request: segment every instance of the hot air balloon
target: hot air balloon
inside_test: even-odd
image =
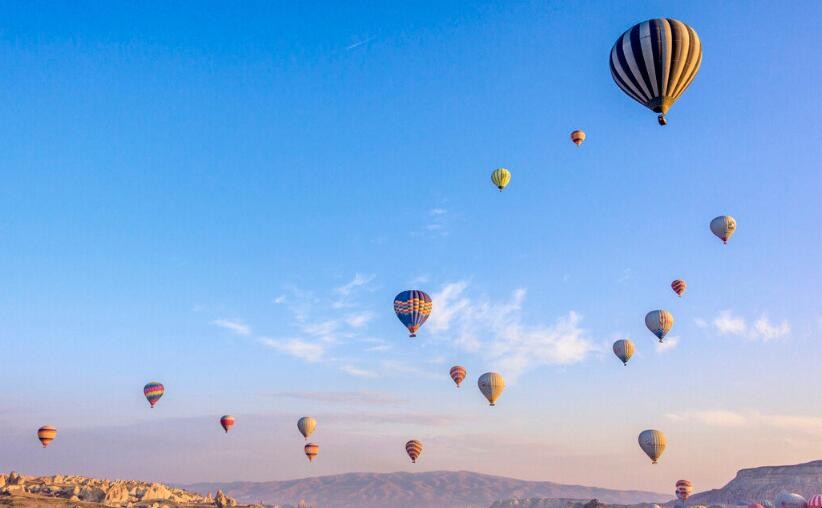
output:
[[[748,508],[764,508],[766,507],[762,504],[758,503],[748,504]]]
[[[319,451],[319,445],[312,443],[307,443],[304,447],[304,452],[310,462],[313,462],[314,458],[318,455]]]
[[[498,168],[492,172],[491,179],[494,185],[498,188],[500,192],[509,184],[511,177],[510,171],[505,168]]]
[[[614,342],[613,347],[614,354],[627,366],[627,363],[633,355],[635,348],[633,342],[629,339],[621,339]]]
[[[812,495],[807,501],[807,508],[822,508],[822,495]]]
[[[658,338],[660,343],[663,342],[665,335],[669,332],[673,325],[674,321],[673,316],[666,310],[655,310],[648,313],[645,318],[646,327]]]
[[[779,493],[774,501],[774,508],[807,508],[807,502],[804,497],[798,494],[788,492],[783,490]]]
[[[651,459],[653,464],[656,464],[666,448],[666,439],[663,433],[657,430],[644,430],[639,434],[638,439],[639,446]]]
[[[315,419],[309,416],[305,416],[298,419],[297,425],[299,432],[303,435],[306,440],[312,434],[316,427],[317,423]]]
[[[687,288],[687,284],[684,280],[680,279],[676,279],[670,284],[673,290],[680,298]]]
[[[405,444],[405,448],[408,455],[411,459],[412,463],[415,463],[417,458],[419,457],[422,451],[422,443],[417,440],[410,440]]]
[[[234,426],[235,422],[235,418],[230,415],[225,415],[220,418],[220,424],[227,434],[230,428]]]
[[[490,406],[495,406],[496,401],[502,393],[505,387],[505,380],[501,374],[494,372],[488,372],[479,377],[478,385],[481,392],[488,400]]]
[[[680,480],[676,482],[676,495],[679,500],[686,501],[692,492],[692,483],[688,480]]]
[[[573,130],[570,135],[572,142],[579,146],[583,143],[586,138],[586,135],[584,131],[580,130]]]
[[[450,376],[455,383],[459,389],[461,382],[466,378],[467,372],[465,368],[461,366],[453,366],[450,370]]]
[[[665,115],[673,104],[691,83],[696,75],[702,60],[702,51],[700,39],[694,29],[680,21],[668,18],[658,18],[639,23],[628,30],[615,42],[610,54],[610,68],[612,77],[621,90],[629,96],[646,107],[659,114],[658,121],[661,126],[666,124]]]
[[[152,409],[158,401],[164,394],[164,387],[162,383],[156,382],[150,382],[144,386],[144,394],[149,403]]]
[[[416,333],[428,318],[432,310],[432,300],[425,292],[418,290],[408,290],[400,293],[394,298],[394,309],[397,316],[402,323],[406,326],[410,333],[411,338],[416,337]]]
[[[736,222],[734,218],[728,215],[715,217],[710,223],[710,229],[714,235],[721,239],[725,245],[728,241],[735,232],[736,228]]]
[[[39,428],[37,434],[38,438],[42,444],[43,448],[46,448],[50,442],[54,440],[57,434],[57,430],[54,426],[46,425]]]

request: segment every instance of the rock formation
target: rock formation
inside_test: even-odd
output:
[[[37,499],[47,498],[62,499],[71,502],[97,503],[103,506],[115,508],[167,508],[191,505],[225,508],[237,506],[237,502],[219,490],[213,498],[210,494],[204,496],[193,492],[157,483],[151,483],[128,480],[108,480],[74,476],[60,475],[37,477],[20,475],[14,471],[6,475],[0,473],[0,497],[26,498],[38,506]]]

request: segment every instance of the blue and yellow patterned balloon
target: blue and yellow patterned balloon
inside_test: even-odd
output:
[[[408,290],[400,293],[394,298],[394,310],[402,324],[406,326],[410,333],[410,337],[416,337],[416,333],[422,325],[428,318],[432,310],[432,299],[425,292],[418,290]]]

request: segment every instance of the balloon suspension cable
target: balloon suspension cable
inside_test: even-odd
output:
[[[664,126],[667,125],[667,121],[664,114],[660,114],[658,117],[658,122],[660,126]]]

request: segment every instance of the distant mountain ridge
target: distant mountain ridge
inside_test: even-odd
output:
[[[745,505],[765,501],[773,501],[780,491],[785,490],[800,494],[807,498],[816,494],[822,494],[822,459],[802,464],[782,466],[765,466],[740,470],[732,481],[721,488],[698,493],[691,496],[688,501],[689,505],[699,504],[704,505],[718,504],[729,505]]]
[[[662,503],[670,500],[673,495],[633,490],[623,491],[586,486],[566,485],[544,481],[528,481],[470,472],[437,471],[418,473],[397,472],[393,473],[350,473],[284,481],[252,482],[202,483],[185,486],[196,492],[210,492],[219,488],[242,503],[253,503],[261,500],[266,504],[294,504],[303,499],[309,504],[321,508],[384,508],[388,507],[417,508],[486,508],[499,499],[541,497],[586,500],[596,498],[605,503],[626,505],[644,503]]]

